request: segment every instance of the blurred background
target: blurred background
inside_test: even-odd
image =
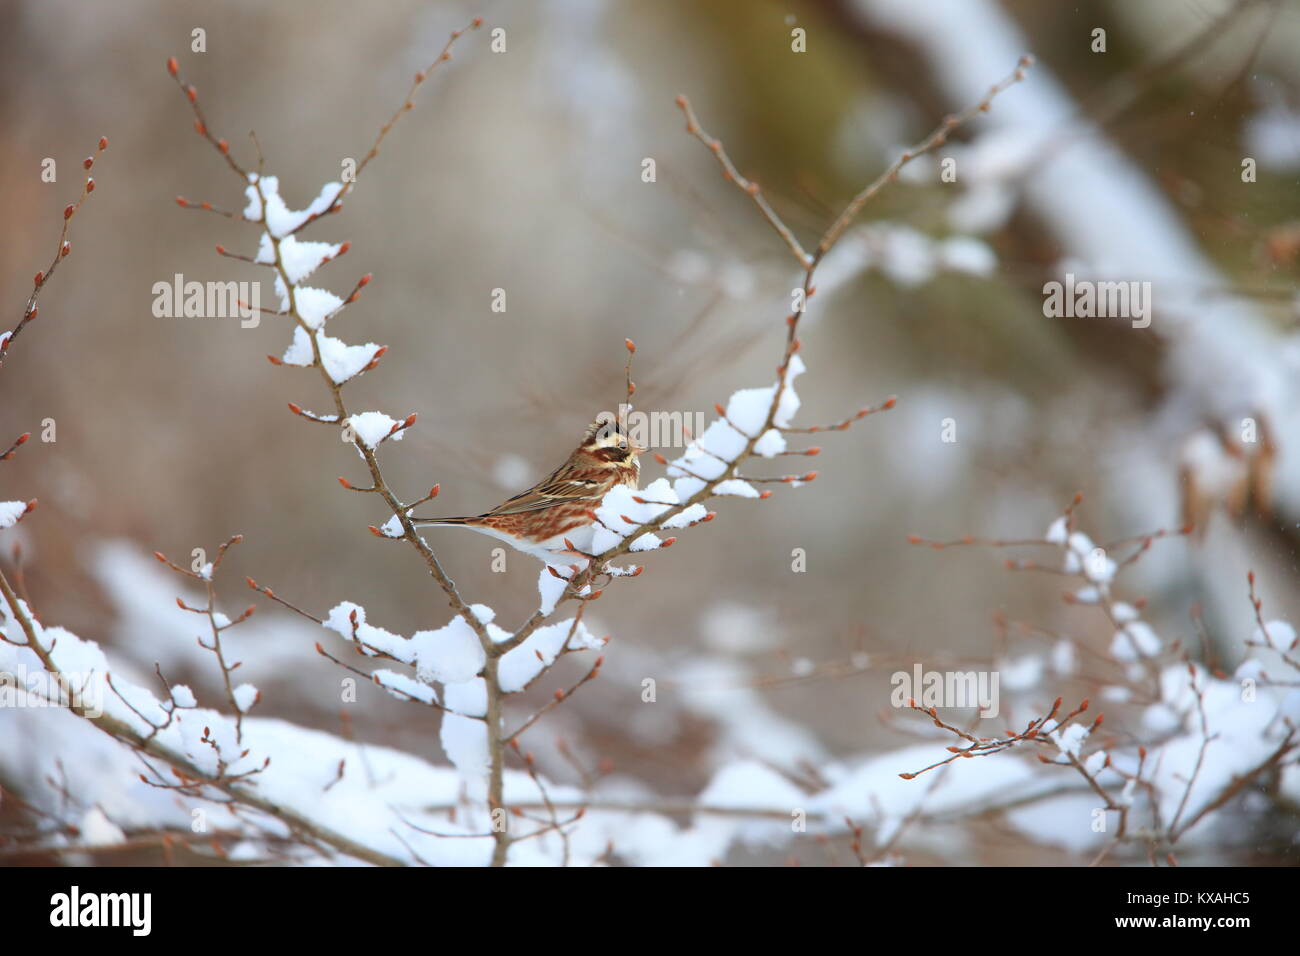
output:
[[[314,280],[342,295],[367,271],[375,280],[330,330],[350,342],[390,345],[382,365],[347,388],[351,409],[420,414],[417,427],[382,454],[389,483],[410,500],[440,482],[434,513],[479,514],[560,463],[593,415],[619,400],[625,337],[635,339],[639,409],[707,413],[736,389],[771,383],[798,271],[784,246],[685,128],[673,98],[687,93],[702,122],[809,246],[854,193],[949,112],[976,102],[1028,52],[1039,64],[982,117],[875,200],[823,270],[804,330],[801,424],[829,423],[897,394],[896,409],[818,439],[821,457],[768,462],[772,474],[817,467],[817,482],[761,502],[736,499],[590,608],[591,630],[612,635],[604,676],[531,733],[547,773],[567,777],[554,740],[669,799],[698,792],[721,750],[793,766],[886,750],[901,739],[887,721],[889,673],[914,661],[1016,661],[1044,650],[998,623],[1023,619],[1104,648],[1110,635],[1061,601],[1059,578],[1008,573],[992,549],[911,547],[906,537],[1038,539],[1078,491],[1080,524],[1099,543],[1196,522],[1195,533],[1157,544],[1125,581],[1166,641],[1200,642],[1188,612],[1200,605],[1217,659],[1231,670],[1253,625],[1245,572],[1254,568],[1274,617],[1299,611],[1300,374],[1300,9],[1291,3],[1182,0],[909,4],[882,0],[484,3],[392,2],[364,11],[351,2],[7,2],[0,13],[0,166],[9,226],[0,233],[0,286],[12,323],[54,248],[62,209],[80,189],[81,161],[102,134],[112,143],[94,169],[98,187],[71,225],[73,249],[0,371],[0,438],[31,430],[35,441],[3,470],[3,498],[40,498],[40,510],[0,537],[3,562],[21,542],[26,586],[43,619],[112,647],[147,677],[155,661],[203,693],[217,690],[150,552],[179,561],[242,532],[220,590],[231,613],[249,603],[244,574],[318,615],[344,599],[367,606],[371,623],[405,634],[446,622],[446,602],[413,555],[371,537],[380,502],[341,491],[334,477],[364,478],[354,451],[285,410],[326,406],[316,374],[271,366],[290,340],[286,322],[154,317],[154,282],[265,279],[212,249],[255,252],[255,228],[175,205],[175,195],[241,210],[240,185],[200,137],[163,64],[175,54],[214,131],[249,165],[253,130],[289,204],[301,207],[363,151],[451,30],[479,14],[486,23],[426,85],[342,210],[305,233],[352,247]],[[337,672],[311,649],[320,632],[267,604],[253,630],[232,633],[264,698],[258,712],[338,732]],[[496,574],[490,539],[441,528],[427,535],[467,599],[490,605],[507,628],[535,608],[537,563],[512,551]],[[1066,273],[1156,283],[1153,324],[1043,316],[1043,284]],[[432,726],[374,688],[364,689],[346,732],[441,761]],[[988,831],[970,843],[961,862],[1062,862],[1076,858],[1011,831]],[[1264,825],[1243,848],[1208,862],[1278,861],[1292,851]],[[566,662],[535,689],[538,701],[582,672]],[[1047,674],[1035,703],[1082,686]],[[658,680],[660,707],[640,704],[644,678]],[[942,158],[955,158],[956,182],[941,181]],[[44,158],[57,160],[57,182],[41,181]],[[193,29],[206,30],[206,53],[190,50]],[[1244,418],[1264,437],[1242,443]],[[58,440],[36,442],[49,418]]]

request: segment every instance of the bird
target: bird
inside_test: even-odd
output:
[[[637,491],[640,474],[639,456],[647,450],[631,440],[621,421],[604,411],[586,429],[582,440],[565,462],[533,486],[480,515],[436,518],[412,518],[414,525],[430,527],[464,527],[493,537],[552,566],[572,565],[575,554],[588,558],[597,522],[594,510],[609,490],[622,485]]]

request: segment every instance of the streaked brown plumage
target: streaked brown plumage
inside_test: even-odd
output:
[[[645,449],[633,444],[617,421],[607,414],[597,418],[587,429],[582,441],[563,464],[536,485],[480,515],[431,519],[413,519],[417,525],[466,527],[499,539],[550,564],[570,564],[574,559],[564,539],[581,551],[589,550],[594,528],[594,510],[608,491],[619,484],[638,488],[640,455]]]

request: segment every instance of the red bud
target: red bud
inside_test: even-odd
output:
[[[176,76],[178,72],[178,63],[175,57],[169,57],[166,64],[168,73],[173,76]]]
[[[75,205],[70,204],[65,207],[63,215],[64,215],[65,220],[71,218],[75,211]]]

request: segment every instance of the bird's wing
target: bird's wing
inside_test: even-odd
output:
[[[548,480],[508,500],[484,515],[505,515],[536,511],[560,504],[587,501],[594,505],[602,499],[610,484],[607,480],[571,477]]]
[[[540,510],[561,504],[580,502],[598,503],[613,484],[613,476],[604,469],[596,470],[574,466],[572,462],[567,462],[535,486],[509,499],[487,513],[482,517],[516,514]]]

